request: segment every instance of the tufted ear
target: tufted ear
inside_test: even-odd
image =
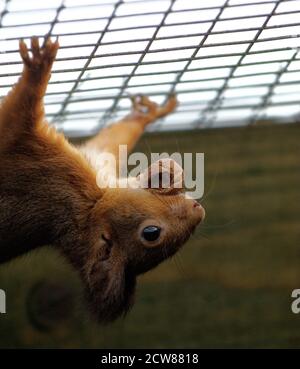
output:
[[[135,275],[126,270],[126,262],[125,257],[119,248],[113,245],[109,239],[102,235],[102,238],[97,245],[97,249],[91,257],[86,268],[84,278],[86,289],[86,296],[92,313],[99,322],[109,322],[115,320],[120,316],[126,314],[133,304],[136,281]]]
[[[162,194],[172,195],[183,191],[184,187],[184,173],[182,168],[175,160],[169,159],[160,159],[153,164],[146,170],[139,175],[137,179],[140,183],[141,187],[145,188],[150,190],[157,191]]]

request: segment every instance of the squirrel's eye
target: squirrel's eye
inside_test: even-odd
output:
[[[142,235],[145,240],[150,242],[152,241],[156,241],[159,237],[161,232],[161,228],[154,226],[147,226],[147,227],[143,229]]]

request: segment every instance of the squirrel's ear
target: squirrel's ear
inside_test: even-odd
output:
[[[160,159],[153,164],[146,170],[140,174],[137,178],[140,183],[140,186],[147,189],[160,192],[162,194],[175,194],[184,190],[184,173],[182,168],[175,160],[169,159]]]
[[[113,244],[107,235],[102,235],[102,238],[97,245],[97,250],[91,255],[85,270],[84,278],[86,295],[91,311],[99,322],[108,322],[114,320],[128,311],[133,304],[136,280],[135,275],[131,275],[126,269],[126,261],[125,257],[119,248]]]

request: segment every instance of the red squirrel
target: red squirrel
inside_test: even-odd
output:
[[[105,150],[116,155],[121,144],[132,150],[147,125],[175,110],[177,98],[171,97],[164,106],[160,106],[143,96],[133,98],[132,112],[119,122],[104,129],[80,147],[73,146],[64,136],[45,122],[43,100],[59,44],[48,38],[41,47],[37,37],[32,37],[30,53],[24,41],[20,40],[20,52],[24,66],[21,77],[8,95],[3,99],[0,109],[0,264],[44,245],[51,245],[62,253],[81,276],[91,311],[100,322],[112,321],[127,312],[133,303],[137,276],[146,272],[174,254],[184,243],[206,214],[203,207],[194,200],[186,198],[182,188],[175,188],[174,181],[176,168],[170,169],[171,182],[169,188],[101,188],[97,182],[97,170],[89,159],[89,152],[95,155]]]

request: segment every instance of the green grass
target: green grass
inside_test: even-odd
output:
[[[291,313],[291,290],[300,287],[300,143],[300,125],[275,126],[211,130],[147,135],[138,147],[145,152],[205,152],[205,192],[203,203],[207,211],[207,220],[175,258],[147,274],[140,280],[135,307],[127,317],[109,326],[98,326],[88,319],[81,295],[81,285],[76,275],[53,250],[46,248],[6,265],[0,267],[0,287],[7,292],[7,315],[0,315],[0,347],[179,347],[300,347],[300,316]],[[70,317],[56,324],[49,331],[40,331],[31,323],[27,313],[28,295],[32,287],[41,280],[53,281],[72,290],[74,295],[75,307]]]

